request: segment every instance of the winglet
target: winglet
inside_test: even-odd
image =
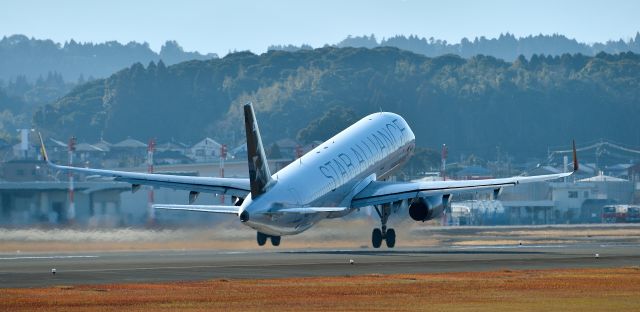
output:
[[[49,163],[49,160],[44,143],[42,136],[40,132],[38,132],[38,134],[40,142],[40,151],[44,161],[48,163]]]
[[[573,170],[574,172],[578,171],[579,167],[579,165],[577,157],[576,147],[575,140],[573,140],[572,153],[573,151]]]

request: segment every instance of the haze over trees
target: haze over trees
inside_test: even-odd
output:
[[[44,40],[29,38],[23,35],[14,35],[7,37],[3,37],[0,41],[0,80],[8,81],[19,76],[25,76],[28,80],[32,81],[51,72],[55,72],[61,75],[66,81],[75,81],[83,77],[94,77],[99,78],[106,77],[137,62],[147,63],[151,61],[157,62],[162,59],[166,64],[174,64],[188,60],[217,58],[217,54],[209,54],[203,55],[197,52],[187,52],[175,41],[167,41],[162,47],[159,53],[153,52],[147,43],[130,42],[125,45],[115,41],[94,44],[90,42],[83,43],[71,40],[62,44],[49,40]]]
[[[52,104],[41,107],[34,115],[35,126],[58,138],[76,135],[80,140],[93,141],[101,138],[114,142],[132,136],[139,138],[156,137],[159,141],[176,140],[189,143],[208,136],[229,144],[239,143],[243,138],[242,105],[250,100],[254,103],[266,144],[282,138],[298,138],[303,141],[326,139],[355,120],[381,110],[396,112],[405,117],[416,134],[418,146],[437,148],[443,143],[460,152],[494,155],[496,146],[522,157],[544,154],[549,145],[566,145],[573,137],[579,142],[602,137],[631,145],[640,146],[640,134],[637,124],[640,113],[640,55],[631,53],[586,55],[572,55],[519,57],[512,62],[481,55],[465,58],[453,55],[430,57],[389,47],[370,49],[329,47],[295,52],[272,51],[261,55],[244,52],[230,54],[221,59],[185,62],[167,67],[163,62],[137,63],[107,78],[94,80],[79,86]]]
[[[11,139],[11,133],[15,133],[15,129],[26,128],[31,128],[32,122],[32,116],[37,109],[46,104],[50,104],[70,91],[77,84],[65,82],[63,78],[59,73],[54,72],[50,72],[44,76],[39,76],[36,80],[32,82],[23,75],[19,75],[6,83],[0,81],[0,138],[5,139]],[[84,83],[84,80],[80,80],[79,83]]]
[[[4,36],[0,41],[0,80],[7,82],[21,76],[26,77],[28,81],[33,82],[40,77],[52,72],[60,74],[66,82],[73,82],[93,78],[103,78],[137,62],[147,64],[151,61],[157,62],[161,59],[167,66],[190,60],[204,60],[218,57],[215,53],[203,54],[196,52],[187,52],[175,41],[167,41],[156,54],[147,43],[130,42],[125,44],[114,41],[101,43],[79,42],[72,39],[63,43],[26,37],[22,35]],[[582,43],[559,34],[530,36],[517,38],[513,34],[505,33],[496,38],[477,37],[472,40],[464,38],[458,43],[450,43],[444,40],[419,37],[415,35],[406,36],[400,35],[379,40],[374,35],[366,36],[349,36],[333,46],[338,47],[393,47],[432,57],[448,54],[455,54],[467,58],[480,54],[492,56],[512,62],[520,55],[530,58],[533,54],[558,56],[565,53],[591,55],[601,52],[612,54],[627,52],[640,53],[640,32],[634,38],[593,44]],[[309,45],[305,44],[299,46],[287,44],[269,46],[267,50],[293,51],[314,49]]]
[[[596,43],[590,44],[582,43],[558,34],[529,36],[517,38],[512,34],[507,33],[495,38],[477,37],[472,40],[464,38],[458,43],[451,43],[440,39],[419,37],[415,35],[406,36],[399,35],[379,40],[373,35],[367,36],[349,36],[335,45],[337,47],[362,47],[366,48],[387,47],[394,47],[431,57],[439,56],[447,54],[455,54],[467,58],[480,54],[487,55],[513,62],[520,55],[530,58],[533,54],[559,56],[565,53],[574,54],[595,55],[600,52],[615,54],[623,52],[629,52],[640,53],[640,33],[636,33],[635,37],[627,40],[608,41],[604,43]],[[269,47],[270,50],[276,50],[295,51],[301,49],[310,49],[309,44],[298,47],[291,45],[282,46],[274,45]]]

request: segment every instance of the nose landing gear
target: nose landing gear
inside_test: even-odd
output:
[[[381,206],[374,206],[375,209],[381,220],[381,228],[375,228],[372,233],[372,244],[373,248],[380,248],[383,240],[384,240],[388,248],[394,248],[396,240],[395,230],[391,228],[387,229],[387,222],[389,217],[391,213],[391,205],[383,205]]]

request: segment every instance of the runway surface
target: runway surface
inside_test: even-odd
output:
[[[215,279],[299,277],[374,274],[413,273],[501,270],[640,266],[640,245],[635,243],[599,244],[520,245],[489,246],[416,248],[335,250],[327,249],[308,250],[300,249],[271,249],[243,251],[168,251],[112,252],[8,254],[0,254],[0,287],[39,287],[57,285],[130,283],[135,282],[158,282]],[[50,272],[53,268],[57,269],[55,276]],[[355,264],[348,264],[351,259]]]

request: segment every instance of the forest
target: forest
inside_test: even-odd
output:
[[[0,81],[7,81],[14,80],[19,76],[24,76],[30,81],[34,81],[40,77],[45,76],[50,72],[55,72],[63,76],[65,80],[72,81],[106,77],[125,67],[129,66],[136,62],[147,63],[151,61],[157,62],[162,59],[166,64],[174,64],[188,60],[217,58],[217,54],[208,54],[204,55],[197,52],[187,52],[175,41],[167,41],[157,53],[150,48],[148,43],[131,42],[124,44],[115,41],[111,41],[102,43],[78,42],[72,39],[64,43],[58,43],[48,39],[41,39],[29,38],[23,35],[4,36],[0,41]]]
[[[367,48],[386,47],[393,47],[432,57],[448,54],[455,54],[467,58],[480,54],[492,56],[511,62],[521,55],[529,58],[535,54],[557,56],[567,53],[572,54],[581,54],[593,56],[600,52],[615,54],[623,52],[629,52],[640,53],[640,32],[627,40],[610,40],[606,42],[586,43],[575,40],[559,34],[545,35],[541,34],[518,37],[509,33],[500,34],[497,38],[476,37],[472,39],[464,38],[456,43],[432,37],[428,38],[411,35],[407,36],[398,35],[378,40],[373,34],[361,36],[350,36],[332,46],[339,47],[363,47]],[[303,49],[313,49],[310,45],[295,46],[291,45],[273,45],[268,48],[274,50],[295,51]]]
[[[518,157],[543,156],[549,146],[565,145],[575,138],[578,142],[602,138],[636,146],[640,145],[640,132],[637,125],[640,114],[640,55],[632,53],[586,55],[578,54],[520,56],[511,63],[491,56],[478,55],[468,58],[452,55],[430,57],[390,47],[366,48],[325,48],[287,52],[274,50],[258,56],[249,52],[232,53],[221,59],[197,60],[167,66],[162,62],[137,63],[104,79],[96,79],[78,86],[56,101],[38,109],[33,120],[36,127],[55,137],[62,138],[75,135],[84,141],[95,141],[102,137],[111,142],[130,137],[143,139],[153,137],[161,141],[175,140],[191,144],[205,136],[233,145],[243,141],[242,104],[253,101],[266,144],[282,138],[296,138],[303,142],[326,139],[359,118],[383,110],[403,115],[415,132],[418,146],[436,148],[445,143],[457,152],[491,156],[498,146]]]

